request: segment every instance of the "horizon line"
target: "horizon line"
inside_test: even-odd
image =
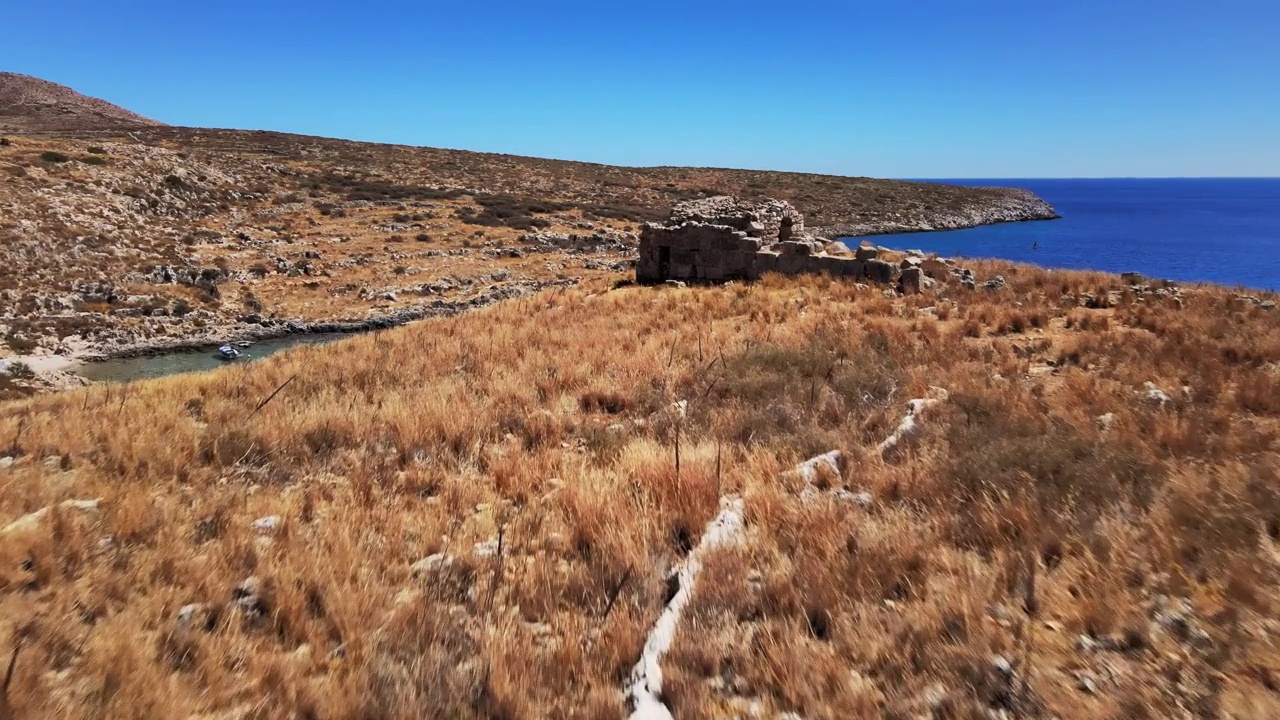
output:
[[[1174,175],[1170,176],[1158,175],[1108,175],[1104,176],[1027,176],[1023,177],[999,176],[949,177],[915,178],[888,178],[896,180],[910,182],[927,182],[968,181],[974,180],[979,181],[996,180],[1000,181],[1017,180],[1031,180],[1035,181],[1052,180],[1280,180],[1280,175]]]

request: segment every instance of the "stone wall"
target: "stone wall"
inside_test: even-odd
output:
[[[861,248],[856,256],[844,253],[827,253],[828,241],[803,234],[804,218],[787,202],[769,199],[749,201],[728,197],[715,197],[676,205],[667,224],[646,224],[641,233],[636,281],[643,283],[657,283],[670,280],[719,282],[738,279],[753,280],[769,272],[788,274],[825,273],[833,276],[892,283],[898,278],[898,267],[876,258],[873,248]]]
[[[678,226],[690,223],[727,226],[767,241],[784,240],[804,234],[804,217],[788,202],[767,198],[744,200],[728,196],[718,196],[709,198],[688,201],[678,204],[673,209],[667,226]]]

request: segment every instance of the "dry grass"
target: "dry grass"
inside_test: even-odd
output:
[[[97,513],[57,507],[31,528],[0,534],[0,650],[25,637],[7,699],[16,717],[617,718],[625,713],[621,688],[668,593],[666,579],[730,491],[746,498],[746,541],[710,555],[665,666],[664,698],[678,717],[734,717],[755,701],[766,717],[789,710],[807,717],[984,717],[1001,710],[1024,717],[1274,717],[1280,710],[1276,612],[1280,505],[1277,389],[1280,335],[1272,316],[1214,288],[1188,288],[1178,306],[1120,291],[1115,308],[1083,309],[1081,294],[1122,289],[1115,277],[988,264],[977,270],[1009,279],[1008,290],[967,292],[951,285],[904,299],[818,277],[699,289],[616,289],[600,281],[317,349],[300,348],[251,366],[123,386],[105,386],[0,404],[0,455],[17,452],[18,462],[0,473],[0,523],[71,498],[103,498]],[[927,410],[919,433],[887,460],[873,449],[900,421],[906,400],[945,387],[951,399]],[[845,471],[807,491],[784,471],[812,453],[841,448]],[[280,516],[274,535],[253,530],[254,519]],[[1169,393],[1163,405],[1144,399],[1146,381]],[[869,506],[844,501],[838,490],[871,493]]]

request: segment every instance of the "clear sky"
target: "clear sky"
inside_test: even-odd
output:
[[[1013,0],[936,0],[827,3],[689,2],[351,2],[36,0],[3,4],[0,68],[56,81],[172,124],[246,128],[635,165],[705,165],[912,178],[1280,175],[1280,3],[1273,0]]]

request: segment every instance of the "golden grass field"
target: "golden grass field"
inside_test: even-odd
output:
[[[670,590],[667,581],[729,493],[745,501],[742,542],[710,551],[663,667],[663,700],[677,718],[784,717],[1270,718],[1279,716],[1280,330],[1274,315],[1216,287],[1185,287],[1180,299],[1136,294],[1114,276],[975,262],[980,277],[1004,274],[1007,290],[966,292],[952,283],[913,297],[819,277],[702,288],[616,288],[603,279],[315,349],[297,349],[252,365],[123,386],[98,386],[0,404],[0,455],[15,458],[0,474],[0,656],[15,658],[0,704],[4,718],[626,718],[623,688]],[[909,400],[941,393],[912,436],[885,457],[875,449],[901,421]],[[803,459],[841,449],[841,468],[807,481],[788,471]],[[1080,298],[1115,290],[1111,308],[1085,309]],[[96,510],[59,503],[100,499]]]

